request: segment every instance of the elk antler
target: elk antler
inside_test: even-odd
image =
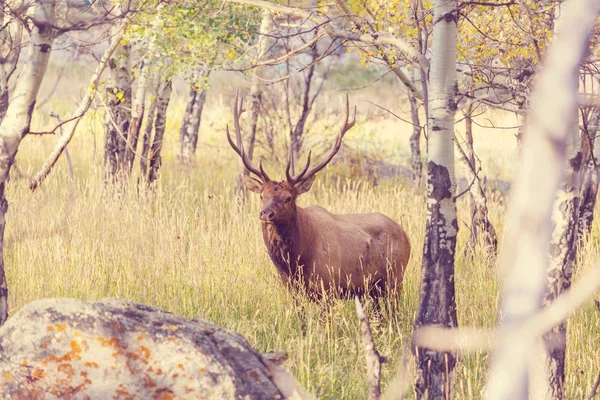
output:
[[[236,133],[236,137],[237,145],[233,143],[227,124],[226,127],[227,138],[230,145],[233,149],[241,158],[246,169],[260,178],[263,183],[269,182],[270,178],[264,170],[262,164],[262,159],[259,164],[259,169],[256,168],[246,153],[244,149],[240,126],[240,115],[244,112],[243,107],[243,98],[239,102],[239,93],[237,90],[233,110],[234,125]]]
[[[325,167],[332,159],[336,155],[340,148],[342,143],[342,140],[347,131],[351,129],[354,125],[356,120],[356,105],[354,108],[354,115],[352,121],[349,122],[349,99],[347,94],[346,97],[346,109],[344,123],[327,157],[313,168],[309,169],[311,158],[311,152],[309,152],[306,164],[302,171],[297,176],[293,177],[289,174],[291,165],[292,157],[291,149],[290,152],[288,162],[286,169],[286,176],[289,184],[292,186],[296,185],[309,179],[314,175]]]

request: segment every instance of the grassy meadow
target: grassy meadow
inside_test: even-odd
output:
[[[177,164],[178,128],[185,106],[185,88],[177,87],[169,109],[162,176],[154,196],[132,189],[120,198],[103,189],[103,135],[100,110],[85,117],[69,149],[73,161],[75,181],[69,179],[64,156],[39,190],[30,194],[26,180],[40,167],[56,141],[56,137],[25,137],[8,190],[9,209],[5,253],[12,314],[29,301],[46,297],[73,297],[91,301],[105,297],[117,297],[155,305],[189,318],[202,318],[242,334],[260,351],[279,350],[290,354],[284,365],[303,386],[322,399],[365,399],[367,394],[366,371],[353,302],[336,301],[328,318],[323,318],[319,306],[306,304],[306,324],[303,332],[291,296],[281,287],[264,245],[260,229],[258,196],[250,196],[246,207],[240,207],[233,194],[238,161],[224,137],[225,122],[230,121],[230,106],[235,88],[227,79],[215,78],[203,116],[195,167],[190,171],[182,170]],[[336,213],[382,212],[402,224],[408,233],[413,247],[398,314],[371,322],[378,349],[391,360],[384,367],[384,386],[393,381],[395,394],[405,389],[401,398],[413,398],[409,387],[414,367],[409,345],[418,303],[420,267],[425,221],[424,194],[396,182],[382,182],[374,187],[359,176],[341,177],[333,167],[319,175],[312,190],[299,198],[299,206],[318,204]],[[382,83],[351,94],[351,102],[359,105],[358,124],[347,136],[347,145],[393,163],[409,165],[408,139],[412,128],[368,104],[366,98],[406,115],[408,108],[399,89]],[[500,289],[493,260],[478,252],[471,260],[462,253],[468,234],[468,203],[465,195],[458,201],[460,229],[456,261],[456,282],[459,324],[492,328],[496,320]],[[567,398],[582,399],[588,391],[600,370],[599,315],[590,303],[574,315],[569,326]],[[517,172],[515,130],[496,130],[475,126],[476,149],[488,178],[511,180]],[[481,399],[489,354],[479,353],[459,358],[454,377],[453,399]],[[66,118],[85,86],[86,72],[75,70],[70,78],[82,85],[59,93],[41,109],[36,111],[33,130],[52,126],[51,110]],[[596,222],[591,239],[580,255],[580,270],[592,265],[600,253],[600,233]],[[490,216],[501,234],[506,203],[500,198],[490,201]],[[516,124],[513,116],[486,113],[476,120],[481,124]],[[341,116],[332,109],[327,122],[337,127],[323,132],[327,138],[335,134]],[[325,94],[327,103],[340,104],[340,93],[332,89]],[[268,165],[272,175],[283,176],[283,167],[273,162]],[[43,90],[52,86],[52,67]],[[318,129],[313,129],[314,141],[322,137]]]

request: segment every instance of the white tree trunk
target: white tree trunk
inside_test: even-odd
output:
[[[434,26],[431,64],[429,74],[428,117],[427,208],[427,217],[418,315],[415,324],[416,328],[427,325],[434,324],[451,328],[457,326],[454,277],[454,260],[458,227],[456,214],[454,156],[454,117],[457,109],[455,100],[457,89],[456,72],[457,50],[457,0],[435,0],[434,5]],[[455,364],[455,356],[450,353],[439,352],[424,348],[417,348],[417,369],[416,392],[418,399],[450,399],[451,374]]]
[[[565,157],[565,144],[577,120],[577,100],[579,67],[588,52],[589,39],[600,5],[597,0],[569,0],[568,6],[558,22],[559,26],[558,32],[547,54],[546,65],[537,77],[521,151],[520,172],[516,178],[506,219],[505,243],[500,256],[500,272],[505,279],[501,299],[502,324],[497,345],[492,358],[486,395],[488,400],[523,400],[528,398],[530,391],[529,383],[530,371],[534,364],[536,345],[540,337],[515,330],[540,310],[546,285],[546,271],[548,264],[548,246],[551,236],[551,216],[556,197],[556,193],[563,176]]]
[[[105,174],[105,183],[113,182],[123,176],[122,172],[125,166],[125,151],[127,147],[127,138],[131,117],[131,98],[132,94],[130,76],[129,72],[130,50],[129,46],[117,44],[118,46],[109,61],[109,67],[111,71],[110,79],[111,84],[107,89],[107,96],[105,114],[105,145],[104,152]]]
[[[15,88],[13,98],[8,107],[5,116],[0,125],[0,323],[4,322],[8,315],[8,290],[5,275],[3,239],[6,221],[5,217],[8,207],[8,203],[5,197],[5,186],[9,177],[10,170],[22,138],[28,133],[36,100],[49,60],[55,33],[48,25],[43,25],[44,22],[50,25],[55,25],[55,0],[36,0],[35,5],[34,17],[43,24],[33,26],[31,33],[29,49],[30,55],[21,72]]]
[[[552,215],[552,221],[554,225],[550,247],[550,259],[547,274],[548,284],[544,298],[544,306],[548,306],[560,295],[571,286],[572,272],[577,250],[576,234],[577,222],[580,200],[580,175],[582,159],[581,142],[578,123],[571,128],[571,133],[568,139],[565,168],[567,177],[558,191]],[[566,335],[567,321],[554,326],[545,336],[548,349],[548,366],[550,374],[550,394],[553,399],[562,399],[564,394],[566,342]]]

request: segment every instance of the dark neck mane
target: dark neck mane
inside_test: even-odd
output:
[[[293,220],[282,224],[263,224],[262,227],[264,240],[271,259],[275,265],[279,273],[284,276],[291,277],[297,273],[298,256],[296,246],[299,234],[297,220],[296,216]]]

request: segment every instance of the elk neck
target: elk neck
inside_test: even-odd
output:
[[[300,225],[302,218],[302,209],[297,207],[296,212],[289,221],[278,223],[262,224],[263,237],[269,254],[279,273],[285,276],[292,276],[296,274],[298,270],[298,259],[301,249],[301,232]]]

